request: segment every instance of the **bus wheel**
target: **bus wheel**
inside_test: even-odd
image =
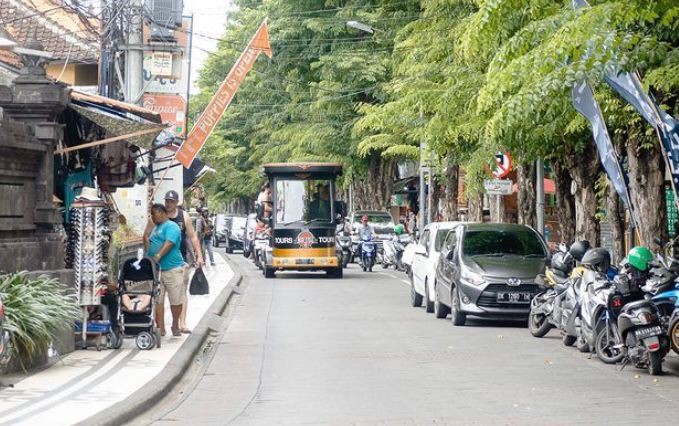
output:
[[[333,278],[342,278],[343,276],[343,271],[342,267],[340,267],[336,268],[330,269],[326,271],[328,277]]]

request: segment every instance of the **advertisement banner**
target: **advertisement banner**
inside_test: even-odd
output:
[[[572,95],[573,99],[573,105],[577,111],[589,120],[601,162],[611,182],[627,207],[632,213],[633,209],[625,179],[615,150],[607,130],[603,116],[599,106],[594,97],[593,91],[587,81],[575,86],[574,86]]]
[[[240,85],[258,57],[262,52],[271,59],[272,55],[266,20],[261,25],[224,80],[204,111],[191,130],[186,141],[182,144],[177,154],[176,158],[185,168],[189,168],[222,116],[224,112],[231,102]]]
[[[186,102],[182,96],[178,95],[145,94],[143,98],[143,107],[160,114],[163,124],[172,126],[170,130],[176,136],[182,136],[184,133],[185,122]]]

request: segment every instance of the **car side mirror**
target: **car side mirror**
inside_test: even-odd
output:
[[[450,250],[446,253],[446,259],[449,261],[453,261],[455,252],[454,248]]]

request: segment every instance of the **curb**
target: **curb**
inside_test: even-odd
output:
[[[130,395],[126,399],[90,416],[90,417],[76,424],[86,426],[96,425],[107,426],[115,426],[129,422],[165,397],[181,379],[195,359],[196,354],[200,351],[210,331],[210,319],[212,315],[220,315],[226,307],[234,292],[234,288],[240,286],[243,276],[235,269],[235,264],[226,257],[223,257],[233,272],[233,277],[205,313],[197,325],[181,347],[160,373],[144,386]]]

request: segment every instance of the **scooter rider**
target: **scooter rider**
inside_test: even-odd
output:
[[[375,238],[376,234],[372,226],[368,222],[368,215],[363,215],[361,220],[361,224],[357,231],[359,238],[359,243],[357,247],[357,255],[361,258],[362,249],[362,245],[364,234],[371,240]]]

